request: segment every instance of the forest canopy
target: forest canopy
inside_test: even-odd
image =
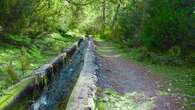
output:
[[[73,43],[79,39],[81,35],[93,35],[95,43],[97,43],[97,48],[99,42],[112,45],[105,46],[106,50],[112,54],[111,50],[118,52],[117,56],[128,58],[140,64],[142,64],[154,72],[154,76],[159,75],[163,80],[166,79],[165,84],[168,88],[166,89],[158,87],[166,92],[164,93],[158,91],[160,95],[165,95],[169,91],[175,90],[183,95],[187,106],[190,108],[192,104],[194,109],[195,92],[194,88],[195,82],[194,68],[195,64],[195,0],[0,0],[0,98],[7,95],[8,97],[12,96],[4,91],[8,89],[7,88],[19,82],[25,78],[32,75],[33,71],[39,68],[48,62],[60,53],[66,48],[70,47]],[[124,67],[128,68],[127,72],[130,72],[128,65]],[[3,103],[7,103],[3,98]],[[174,85],[174,89],[170,88]],[[154,84],[158,86],[158,83]]]
[[[63,34],[70,30],[75,30],[81,33],[100,35],[101,37],[116,41],[129,48],[137,47],[141,47],[145,50],[170,57],[178,57],[183,60],[190,61],[194,60],[195,36],[195,14],[194,10],[195,4],[193,0],[124,0],[0,0],[0,33],[2,40],[6,41],[11,39],[10,35],[18,35],[19,38],[21,34],[24,35],[31,39],[35,40],[40,38],[40,36],[46,35],[53,32],[58,32]]]

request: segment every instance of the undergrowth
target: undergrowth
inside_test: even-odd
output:
[[[145,96],[141,93],[131,92],[133,93],[120,94],[116,92],[113,90],[109,89],[105,90],[98,88],[96,93],[97,97],[95,101],[96,106],[96,110],[149,110],[153,108],[154,106],[154,101],[149,98]]]
[[[58,33],[55,33],[44,36],[32,42],[27,36],[24,36],[10,35],[10,38],[22,43],[24,42],[27,46],[19,47],[14,45],[8,44],[1,44],[0,42],[0,96],[2,96],[7,93],[2,92],[8,87],[16,83],[26,77],[30,75],[34,70],[38,68],[42,65],[47,63],[54,57],[61,52],[61,49],[66,48],[76,41],[77,37],[69,35],[65,36],[64,34],[63,36]]]

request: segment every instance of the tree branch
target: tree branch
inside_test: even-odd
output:
[[[67,2],[71,4],[79,6],[77,5],[84,5],[82,6],[87,5],[88,5],[92,3],[93,1],[94,0],[89,1],[86,3],[77,3],[72,0],[66,0]]]

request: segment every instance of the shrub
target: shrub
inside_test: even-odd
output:
[[[4,66],[4,72],[6,72],[9,76],[13,82],[19,81],[19,77],[18,77],[16,72],[12,64],[13,63],[10,63]]]
[[[21,71],[22,71],[24,77],[26,71],[30,68],[30,62],[28,58],[26,57],[28,56],[23,55],[19,57],[21,58],[19,59],[21,67]]]

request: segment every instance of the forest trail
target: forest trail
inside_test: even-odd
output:
[[[107,106],[108,110],[112,109],[113,110],[145,110],[182,110],[176,97],[170,96],[160,95],[160,90],[156,87],[156,83],[158,78],[154,78],[150,72],[148,70],[141,66],[136,64],[131,61],[124,58],[121,55],[117,50],[111,43],[104,41],[97,41],[96,44],[97,45],[98,61],[100,68],[100,74],[97,76],[99,77],[98,84],[99,87],[105,89],[110,89],[117,92],[118,93],[122,96],[125,94],[129,94],[127,98],[125,100],[129,100],[127,104],[128,105],[122,105],[126,103],[121,103],[125,99],[118,100],[117,96],[116,98],[115,102],[120,103],[119,106],[116,105],[116,107],[112,106]]]

